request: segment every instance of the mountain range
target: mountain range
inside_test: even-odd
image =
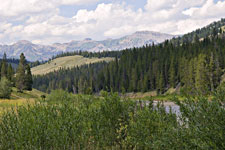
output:
[[[20,54],[23,53],[25,54],[27,60],[32,61],[43,60],[47,60],[53,56],[63,52],[81,51],[98,52],[105,51],[120,50],[128,48],[137,47],[142,47],[143,45],[155,43],[155,44],[160,43],[167,39],[170,39],[176,36],[168,34],[163,33],[148,31],[138,31],[133,34],[129,35],[116,39],[108,39],[100,41],[92,40],[91,38],[87,38],[81,41],[73,41],[66,43],[55,43],[51,45],[47,45],[35,44],[29,41],[23,40],[17,42],[11,45],[0,45],[0,57],[5,52],[9,58],[19,58]]]

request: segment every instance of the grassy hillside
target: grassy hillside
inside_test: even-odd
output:
[[[55,70],[59,70],[61,68],[69,68],[77,66],[80,66],[86,64],[95,63],[99,62],[104,61],[108,62],[113,60],[113,58],[105,57],[107,58],[86,58],[82,56],[76,55],[74,56],[70,56],[62,57],[54,59],[53,60],[49,62],[35,67],[31,69],[33,75],[40,75],[45,74],[51,72],[53,72]]]
[[[25,91],[22,93],[17,92],[17,89],[15,88],[12,89],[13,91],[11,95],[10,99],[0,99],[0,114],[6,109],[8,109],[12,107],[13,106],[18,106],[23,105],[27,103],[31,103],[31,104],[35,102],[35,99],[40,98],[41,95],[46,94],[42,92],[35,89],[34,89],[31,91]]]

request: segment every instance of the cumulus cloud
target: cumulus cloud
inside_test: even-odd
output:
[[[99,40],[107,38],[114,38],[126,35],[141,30],[149,30],[175,34],[183,34],[204,26],[225,16],[225,1],[221,0],[216,2],[212,0],[146,0],[145,6],[136,10],[129,6],[129,3],[112,2],[110,3],[105,0],[6,0],[0,0],[1,3],[0,8],[0,37],[1,43],[9,43],[24,39],[37,43],[48,44],[56,42],[67,42],[73,40],[78,40],[88,37]],[[77,5],[77,7],[84,6],[91,3],[96,3],[96,8],[92,10],[88,9],[83,9],[77,10],[76,14],[72,17],[60,16],[60,6],[65,5]]]
[[[92,3],[98,2],[100,0],[61,0],[61,4],[66,5],[76,4],[77,5],[86,5]]]
[[[98,0],[1,0],[0,11],[0,16],[10,17],[23,15],[28,14],[37,13],[41,13],[45,12],[46,13],[55,9],[57,9],[58,6],[65,5],[81,5],[88,4],[100,1]]]
[[[215,4],[213,0],[207,0],[205,4],[201,7],[193,7],[185,11],[182,12],[187,15],[188,15],[193,18],[199,19],[199,18],[203,19],[204,18],[217,17],[217,18],[221,17],[225,17],[225,1],[219,1],[216,3]]]
[[[55,4],[50,1],[42,0],[1,0],[0,11],[0,16],[3,17],[8,17],[19,16],[28,13],[37,13],[51,9],[55,8]]]
[[[176,2],[176,0],[156,0],[158,1],[152,0],[148,0],[146,5],[145,8],[146,10],[150,11],[154,11],[164,9],[168,9],[172,7],[173,7],[173,6]]]

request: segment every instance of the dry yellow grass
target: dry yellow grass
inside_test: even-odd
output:
[[[152,92],[148,92],[142,93],[143,92],[131,93],[126,93],[125,96],[130,98],[135,99],[147,97],[157,96],[157,91],[150,91]]]
[[[17,106],[25,105],[29,103],[29,104],[33,104],[34,103],[36,99],[40,98],[41,95],[46,94],[42,92],[35,89],[34,89],[31,91],[25,91],[22,93],[17,92],[17,89],[15,88],[12,89],[13,91],[11,95],[10,99],[0,99],[0,116],[4,111],[5,109],[6,111],[12,108],[15,108]]]
[[[54,59],[51,61],[47,63],[37,66],[33,68],[31,68],[31,71],[33,75],[41,75],[58,70],[61,68],[71,68],[76,66],[80,66],[86,64],[95,63],[104,61],[108,62],[113,60],[113,58],[105,57],[107,58],[86,58],[82,56],[78,55],[74,55],[76,56],[67,56]]]

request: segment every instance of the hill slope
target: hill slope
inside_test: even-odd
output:
[[[86,58],[82,56],[76,55],[74,56],[70,56],[62,57],[54,59],[51,61],[41,65],[37,66],[33,68],[31,68],[31,71],[33,75],[40,75],[55,71],[59,70],[61,68],[71,68],[77,66],[81,66],[81,65],[93,63],[105,61],[108,62],[113,60],[113,58],[108,58],[110,57],[104,58]]]
[[[40,45],[34,44],[28,41],[23,40],[11,45],[0,45],[0,57],[5,52],[10,59],[10,57],[19,58],[20,53],[24,53],[27,59],[27,60],[31,61],[42,60],[47,60],[53,56],[59,54],[63,52],[82,51],[96,52],[109,50],[107,51],[116,50],[120,50],[128,48],[137,47],[142,47],[143,45],[155,43],[160,43],[167,39],[171,39],[175,36],[167,34],[156,32],[145,31],[135,32],[134,34],[125,36],[121,38],[115,39],[108,39],[101,41],[96,41],[89,38],[87,38],[81,41],[73,41],[66,43],[56,43],[52,45]]]

